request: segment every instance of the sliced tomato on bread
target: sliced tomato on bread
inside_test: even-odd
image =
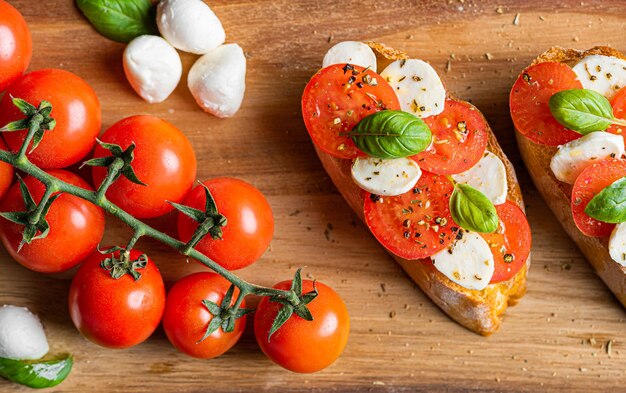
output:
[[[503,204],[497,205],[496,209],[499,219],[499,225],[497,229],[494,233],[483,233],[481,235],[487,242],[493,254],[495,270],[490,283],[496,283],[508,280],[514,276],[525,264],[529,255],[531,247],[531,234],[529,225],[526,216],[519,206],[513,202],[508,201]]]
[[[586,168],[578,177],[573,187],[571,199],[571,207],[574,220],[576,225],[581,232],[588,236],[597,237],[602,237],[609,236],[615,225],[597,220],[589,216],[585,212],[585,208],[592,198],[605,188],[621,178],[626,176],[626,160],[620,159],[607,159],[598,162]]]
[[[582,85],[576,74],[567,64],[556,62],[544,62],[527,67],[520,75],[513,86],[510,95],[510,109],[512,120],[517,131],[535,143],[550,146],[558,146],[580,137],[581,135],[561,125],[554,117],[549,108],[549,100],[554,94],[564,90],[575,89],[582,89]]]
[[[346,135],[359,121],[368,115],[385,109],[400,110],[400,105],[398,99],[393,89],[381,76],[370,70],[357,65],[345,64],[335,64],[322,69],[311,78],[304,91],[301,104],[303,119],[310,135],[315,144],[324,151],[338,158],[352,159],[362,154],[350,137]]]
[[[458,174],[471,168],[482,158],[488,143],[488,125],[480,111],[469,103],[452,99],[446,99],[444,111],[437,115],[428,117],[423,119],[429,127],[433,135],[433,142],[427,150],[413,157],[420,167],[428,171],[439,174]]]
[[[626,119],[626,87],[622,87],[616,94],[613,98],[611,102],[614,117],[621,119]],[[621,125],[614,124],[608,128],[607,132],[622,136],[626,140],[626,127]]]
[[[405,259],[414,260],[428,257],[450,245],[456,237],[459,228],[453,222],[449,208],[450,197],[454,187],[450,180],[444,176],[424,171],[413,189],[401,195],[395,196],[380,196],[373,194],[368,194],[364,201],[364,214],[366,223],[379,242],[392,253]]]

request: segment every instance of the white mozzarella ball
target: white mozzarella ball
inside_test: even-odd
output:
[[[157,7],[157,23],[159,31],[164,38],[176,48],[186,52],[197,54],[205,54],[223,44],[225,40],[225,32],[219,19],[204,1],[200,0],[160,0]]]
[[[356,65],[371,69],[375,73],[377,69],[376,56],[371,48],[367,45],[361,42],[353,41],[345,41],[337,44],[330,48],[323,59],[323,67],[327,67],[334,64],[349,64]]]
[[[182,73],[182,64],[177,51],[166,41],[161,37],[149,35],[145,35],[136,38],[129,43],[124,52],[123,59],[124,71],[129,82],[138,95],[150,103],[158,103],[163,101],[174,91],[180,80]]]
[[[27,308],[9,305],[5,305],[0,308],[0,357],[18,360],[33,360],[40,359],[48,353],[49,348],[46,336],[41,323],[38,317],[30,312]]]
[[[241,47],[236,44],[227,44],[214,49],[197,60],[190,70],[188,76],[188,86],[198,105],[206,111],[220,118],[233,116],[239,109],[242,103],[245,91],[246,59]]]

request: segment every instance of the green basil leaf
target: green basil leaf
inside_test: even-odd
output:
[[[466,184],[457,184],[450,199],[450,209],[453,220],[461,227],[467,230],[482,233],[489,233],[493,232],[497,229],[499,221],[496,210],[492,202],[480,191]]]
[[[432,138],[432,134],[429,128],[423,120],[410,113],[399,111],[384,110],[367,116],[360,121],[349,133],[357,147],[370,156],[385,159],[401,158],[410,156],[420,153],[430,145]]]
[[[10,381],[24,385],[33,388],[46,388],[56,386],[65,380],[71,371],[73,364],[73,358],[69,355],[60,358],[49,360],[26,361],[0,358],[0,376]]]
[[[76,5],[99,33],[106,37],[115,41],[126,43],[139,36],[148,34],[154,34],[158,35],[158,30],[156,26],[156,8],[152,4],[150,0],[76,0]]]
[[[572,130],[584,135],[596,131],[602,131],[607,129],[613,122],[614,117],[612,108],[609,101],[602,95],[592,90],[584,89],[572,89],[559,92],[553,95],[549,101],[549,107],[552,114],[559,123]]]
[[[626,176],[614,182],[592,198],[585,208],[585,213],[595,219],[608,223],[619,223],[626,222]]]

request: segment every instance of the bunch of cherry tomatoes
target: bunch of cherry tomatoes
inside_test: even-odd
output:
[[[123,149],[136,145],[132,167],[142,185],[120,176],[108,189],[106,199],[137,218],[153,218],[172,212],[174,202],[202,210],[206,200],[205,187],[192,187],[196,177],[196,157],[191,144],[182,132],[173,125],[154,116],[140,115],[123,118],[100,135],[101,119],[100,103],[94,91],[84,80],[70,72],[58,69],[44,69],[23,74],[30,62],[32,47],[30,32],[21,14],[4,0],[0,0],[0,28],[0,65],[0,92],[5,91],[0,103],[0,127],[25,117],[11,101],[14,96],[37,106],[43,100],[50,102],[56,125],[27,156],[32,163],[62,181],[89,190],[97,188],[107,176],[107,168],[96,166],[91,169],[91,184],[66,168],[80,162],[92,152],[92,158],[108,157],[111,153],[96,141],[118,145]],[[162,321],[168,339],[181,352],[197,358],[213,358],[229,350],[240,339],[246,324],[246,316],[237,319],[233,331],[227,333],[219,328],[203,340],[208,325],[214,317],[202,300],[222,304],[231,283],[215,273],[206,272],[191,274],[174,284],[167,295],[162,277],[155,263],[149,257],[139,279],[127,274],[116,279],[100,265],[107,256],[97,250],[104,233],[105,214],[102,208],[74,195],[62,194],[52,204],[46,217],[51,229],[46,237],[22,245],[23,226],[0,219],[0,239],[11,256],[22,265],[34,271],[45,273],[64,272],[80,264],[71,284],[69,302],[71,319],[82,334],[90,340],[105,347],[125,348],[139,344],[148,338]],[[268,341],[268,333],[282,305],[264,297],[256,309],[254,331],[258,343],[269,358],[287,369],[298,372],[313,372],[329,366],[339,355],[347,342],[349,327],[347,310],[341,298],[327,285],[304,280],[302,284],[303,293],[317,288],[318,295],[308,306],[315,320],[307,321],[294,314]],[[246,182],[232,178],[215,178],[202,182],[210,192],[221,214],[228,218],[220,239],[205,236],[195,248],[228,270],[241,269],[255,262],[269,246],[274,231],[274,221],[270,206],[261,192]],[[27,210],[20,182],[14,182],[13,167],[0,161],[0,212],[18,212]],[[1,133],[0,149],[17,152],[24,142],[26,130]],[[177,217],[178,238],[184,243],[190,240],[199,224],[180,212]],[[43,198],[47,187],[34,177],[24,176],[23,181],[36,204]],[[291,281],[275,284],[277,289],[290,289]],[[142,252],[132,249],[129,258],[138,259]]]

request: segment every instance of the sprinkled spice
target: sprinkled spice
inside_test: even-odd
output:
[[[420,194],[421,192],[421,191],[418,187],[414,187],[416,188],[413,188],[413,193],[416,194]]]
[[[406,239],[408,239],[412,236],[411,235],[409,231],[405,231],[403,234]]]
[[[348,64],[347,64],[342,68],[344,72],[345,75],[349,69],[350,71],[354,70],[354,67],[352,65]]]
[[[350,78],[348,80],[348,84],[351,84],[355,82],[356,81],[356,77],[354,76],[350,76]]]
[[[408,228],[410,226],[411,222],[411,220],[409,219],[405,219],[402,224],[404,226],[402,227]]]
[[[457,123],[457,128],[460,132],[464,133],[467,132],[466,123],[465,121],[462,121]]]
[[[513,254],[508,253],[506,254],[505,254],[503,258],[505,263],[512,263],[514,261],[514,257]]]
[[[531,76],[527,73],[523,73],[522,77],[524,81],[528,83],[532,80]]]
[[[376,194],[370,194],[370,198],[372,202],[376,203],[382,200],[381,196]]]

